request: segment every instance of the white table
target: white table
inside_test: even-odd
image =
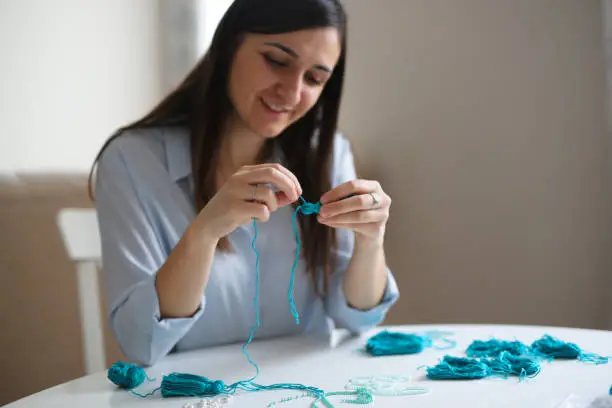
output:
[[[461,407],[478,408],[501,407],[577,408],[576,401],[586,401],[605,396],[612,384],[612,362],[604,365],[595,365],[574,361],[556,361],[543,364],[542,372],[535,378],[519,382],[516,378],[498,379],[435,381],[426,379],[423,365],[434,366],[444,354],[464,356],[466,347],[475,339],[485,340],[492,337],[529,343],[545,334],[550,334],[566,341],[576,342],[583,350],[612,357],[612,332],[608,331],[545,327],[478,325],[418,325],[414,326],[389,326],[384,329],[414,333],[436,330],[453,332],[458,347],[447,351],[428,349],[417,355],[371,357],[361,351],[368,338],[383,328],[379,328],[360,337],[334,337],[331,342],[308,338],[288,338],[254,342],[247,349],[262,371],[256,382],[260,384],[297,383],[320,387],[328,391],[341,391],[352,376],[397,375],[410,376],[414,385],[426,387],[429,392],[423,395],[396,397],[375,396],[374,407]],[[162,398],[159,392],[145,401],[124,390],[118,390],[106,378],[105,371],[59,385],[10,404],[6,408],[48,408],[81,407],[85,408],[128,407],[155,407],[182,408],[186,402],[198,402],[199,398]],[[177,354],[168,357],[146,372],[157,381],[140,389],[144,390],[158,386],[164,374],[175,372],[191,373],[222,380],[227,384],[251,377],[255,372],[241,352],[241,343],[217,348]],[[268,403],[300,392],[284,390],[237,394],[230,406],[235,408],[250,407],[265,407]],[[310,407],[311,400],[303,400],[274,406],[291,408]],[[336,407],[359,407],[363,405],[335,404]]]

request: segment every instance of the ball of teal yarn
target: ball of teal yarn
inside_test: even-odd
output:
[[[440,363],[433,367],[427,367],[427,377],[436,380],[461,379],[479,379],[487,377],[492,374],[492,369],[485,363],[475,359],[455,357],[446,355]]]
[[[184,373],[173,373],[164,377],[161,386],[161,390],[163,397],[189,396],[198,397],[217,395],[221,393],[225,390],[225,385],[223,381],[217,380],[211,380],[205,377],[197,375]]]
[[[409,354],[413,354],[421,352],[425,347],[431,345],[431,340],[414,334],[403,333],[399,332],[392,332],[384,330],[369,338],[366,345],[366,351],[370,354],[374,356]]]
[[[487,341],[477,340],[473,341],[468,347],[466,353],[470,357],[498,357],[503,352],[507,352],[513,355],[519,356],[527,353],[528,347],[524,343],[517,341],[507,341],[495,339],[492,339]]]
[[[108,379],[116,385],[122,388],[130,390],[137,387],[142,384],[147,377],[144,369],[133,364],[129,364],[121,361],[118,361],[109,368],[107,375]]]
[[[581,353],[580,347],[575,344],[562,341],[549,335],[545,335],[541,338],[533,342],[531,348],[532,353],[539,356],[550,359],[576,359],[580,357]]]

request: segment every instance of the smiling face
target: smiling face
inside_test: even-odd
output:
[[[229,96],[241,124],[252,131],[266,138],[277,136],[293,123],[302,117],[315,105],[341,54],[341,44],[338,32],[335,28],[319,28],[273,35],[251,34],[246,35],[234,56],[229,81]]]

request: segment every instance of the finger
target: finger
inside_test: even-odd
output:
[[[285,193],[281,191],[277,192],[276,193],[277,204],[279,208],[280,208],[284,207],[292,203],[293,201],[289,199]]]
[[[362,194],[377,191],[379,186],[378,182],[369,180],[358,179],[352,180],[339,185],[326,193],[321,197],[320,202],[324,204],[342,199],[352,195]]]
[[[289,170],[285,167],[279,164],[272,164],[270,165],[282,172],[292,179],[295,185],[296,189],[298,195],[301,195],[303,192],[301,185],[299,182],[298,178]]]
[[[253,219],[262,222],[267,222],[270,217],[270,212],[267,206],[263,204],[255,202],[243,202],[240,207],[240,211],[242,215],[242,222],[246,223]]]
[[[239,198],[246,201],[260,203],[266,205],[269,211],[272,212],[276,211],[279,205],[278,206],[277,194],[269,187],[265,185],[261,184],[262,185],[257,184],[253,185],[245,184],[240,184],[240,191],[238,195]]]
[[[327,203],[322,206],[320,210],[320,215],[325,218],[332,217],[341,214],[361,210],[368,210],[373,208],[373,202],[372,197],[368,194],[359,194],[340,200]]]
[[[299,194],[294,182],[291,177],[288,176],[283,172],[274,167],[268,166],[262,166],[247,171],[241,174],[242,180],[249,184],[270,184],[282,191],[293,201],[297,200],[299,198]]]
[[[386,213],[387,212],[375,210],[366,210],[364,211],[355,211],[347,213],[340,214],[332,217],[326,217],[318,216],[318,220],[323,224],[351,224],[349,223],[361,224],[377,222],[381,222],[385,220],[387,216]]]
[[[250,166],[245,166],[251,170],[271,167],[275,169],[289,177],[294,183],[297,194],[300,195],[303,193],[302,188],[296,176],[290,171],[285,167],[277,163],[267,163],[258,165]]]

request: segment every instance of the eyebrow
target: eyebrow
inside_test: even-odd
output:
[[[298,59],[299,55],[291,48],[281,43],[275,42],[266,42],[265,45],[274,47],[279,49],[286,53],[292,57]],[[320,70],[324,71],[328,73],[331,73],[331,69],[324,65],[322,65],[318,64],[320,65],[315,65],[314,68]]]

